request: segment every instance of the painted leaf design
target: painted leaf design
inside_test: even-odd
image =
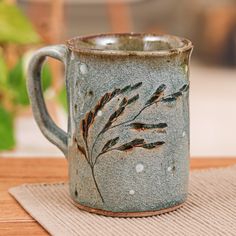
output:
[[[136,95],[127,100],[127,98],[123,98],[119,106],[122,107],[129,105],[133,103],[139,99],[139,94]]]
[[[90,111],[87,115],[87,122],[86,120],[87,126],[87,130],[92,123],[93,121],[93,116],[94,116],[93,112]]]
[[[118,136],[107,141],[99,153],[94,156],[93,148],[94,148],[102,133],[103,133],[112,128],[120,126],[127,126],[132,128],[136,130],[155,129],[159,132],[165,132],[164,128],[168,127],[166,123],[151,124],[147,124],[139,122],[134,122],[137,118],[146,108],[155,103],[163,101],[166,102],[166,101],[175,100],[188,90],[188,85],[182,86],[179,91],[170,95],[163,97],[166,86],[167,85],[161,84],[147,101],[143,107],[139,110],[134,117],[127,120],[114,125],[113,124],[124,112],[127,106],[136,102],[139,98],[139,94],[133,95],[129,98],[123,96],[123,93],[132,91],[137,89],[142,86],[142,82],[139,82],[133,85],[128,85],[121,89],[115,89],[110,93],[106,93],[102,96],[93,109],[89,111],[81,122],[81,126],[84,142],[84,146],[79,145],[76,139],[75,139],[78,151],[82,153],[90,166],[92,171],[98,159],[104,154],[110,151],[116,150],[121,151],[127,151],[137,147],[147,149],[153,149],[161,146],[166,142],[160,141],[150,143],[146,143],[144,139],[140,138],[136,138],[129,142],[127,142],[121,145],[117,145],[120,139]],[[121,95],[124,97],[117,108],[110,116],[107,122],[101,131],[97,135],[93,141],[93,143],[88,142],[88,132],[91,125],[94,121],[99,111],[117,95]],[[100,191],[99,186],[95,177],[93,173],[93,179],[97,190],[100,196],[102,201],[104,202],[103,198]]]
[[[177,100],[178,97],[182,96],[182,92],[177,92],[175,93],[174,93],[163,98],[162,99],[161,101],[164,102],[171,102]]]
[[[161,84],[156,90],[154,94],[156,95],[160,95],[166,88],[166,85],[165,84]]]
[[[119,89],[114,89],[112,93],[105,93],[103,97],[98,102],[94,109],[94,118],[95,118],[99,110],[100,110],[113,98],[119,94],[121,90]]]
[[[184,85],[180,88],[178,92],[174,93],[163,98],[162,97],[162,102],[172,102],[177,100],[177,98],[183,95],[183,92],[185,92],[189,89],[189,85],[187,84]]]
[[[77,149],[85,156],[86,156],[86,152],[84,148],[85,147],[80,146],[77,142]]]
[[[117,110],[113,113],[111,115],[109,119],[110,122],[114,122],[123,112],[125,108],[126,107],[121,106],[123,107],[119,107],[118,110]]]
[[[127,98],[123,98],[119,106],[121,107],[126,105],[128,101]]]
[[[86,139],[88,135],[88,130],[90,125],[92,124],[94,115],[93,112],[91,112],[91,111],[87,113],[85,119],[82,120],[82,128],[84,140],[86,140]]]
[[[109,128],[116,119],[122,114],[125,109],[125,107],[123,106],[121,107],[119,107],[118,110],[117,109],[114,113],[113,112],[109,118],[108,122],[106,123],[102,131],[100,132],[104,133],[106,130],[110,129]]]
[[[150,99],[144,104],[147,106],[152,105],[154,103],[162,96],[165,89],[166,89],[166,85],[165,84],[161,84],[152,95]]]
[[[102,150],[102,153],[106,152],[106,151],[115,145],[116,145],[119,140],[119,137],[116,137],[116,138],[109,140],[104,146]]]
[[[80,152],[86,157],[86,152],[84,148],[85,147],[80,146],[77,142],[77,147]]]
[[[74,142],[75,142],[78,150],[86,157],[86,152],[84,148],[83,146],[82,148],[82,146],[78,144],[78,142],[76,138],[74,138]]]
[[[109,129],[109,128],[112,124],[112,122],[108,121],[101,132],[102,133],[103,133]]]
[[[131,104],[138,100],[139,98],[139,94],[138,94],[134,96],[127,101],[127,105]]]
[[[189,87],[189,86],[190,85],[186,84],[182,86],[179,91],[182,92],[184,92],[188,91]]]
[[[163,141],[159,141],[157,142],[150,143],[144,144],[141,146],[146,149],[151,149],[156,148],[163,145],[165,142]]]
[[[121,93],[124,93],[130,90],[131,89],[131,85],[129,85],[125,86],[122,90],[121,88]]]
[[[126,151],[132,149],[132,148],[142,146],[144,143],[144,139],[136,139],[132,140],[132,141],[122,145],[116,148],[116,150],[122,151]]]
[[[94,111],[94,117],[96,117],[98,112],[101,108],[99,103],[95,106]]]
[[[133,90],[137,89],[142,86],[142,82],[139,82],[133,85],[134,86],[128,85],[124,87],[124,88],[120,90],[120,93],[124,93],[129,91],[133,91]]]
[[[87,137],[87,131],[86,122],[84,118],[82,121],[82,130],[84,141]]]
[[[139,82],[137,83],[131,87],[131,91],[137,89],[142,86],[142,82]]]
[[[101,99],[100,102],[100,106],[103,107],[104,107],[105,104],[109,101],[110,97],[110,93],[106,93]]]
[[[129,124],[130,127],[137,130],[152,129],[163,129],[167,127],[167,124],[165,123],[151,124],[147,124],[136,122]]]
[[[163,97],[162,102],[169,102],[167,103],[171,102],[176,101],[176,97],[170,96],[164,98]]]
[[[99,110],[101,110],[105,105],[106,104],[107,104],[109,100],[110,102],[111,96],[111,94],[109,93],[105,93],[103,97],[102,95],[102,97],[98,102],[94,109],[94,116],[95,118]]]
[[[138,88],[142,85],[142,82],[139,82],[132,86],[130,85],[125,86],[123,89],[114,89],[112,93],[105,93],[103,96],[97,104],[94,109],[94,119],[97,115],[98,111],[102,109],[111,99],[120,94],[126,92],[130,90],[130,91]]]
[[[111,98],[112,98],[119,94],[121,91],[120,89],[114,89],[114,90],[111,94]]]
[[[182,92],[175,92],[177,93],[173,93],[172,96],[176,98],[177,98],[181,96],[182,96]]]
[[[133,85],[134,86],[128,85],[126,86],[122,89],[117,88],[115,89],[110,93],[105,93],[97,104],[94,109],[94,119],[97,115],[98,111],[102,109],[111,99],[120,94],[128,91],[134,90],[138,88],[142,85],[142,82],[140,82]]]

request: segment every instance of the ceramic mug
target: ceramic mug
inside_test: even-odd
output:
[[[184,203],[187,197],[189,168],[189,60],[193,46],[189,40],[169,35],[141,34],[108,34],[73,38],[64,45],[49,46],[38,50],[31,59],[28,74],[28,89],[35,119],[43,134],[63,152],[69,163],[69,187],[71,197],[80,209],[99,214],[122,217],[150,216],[176,209]],[[40,73],[42,65],[47,57],[52,57],[64,63],[68,103],[68,131],[64,132],[52,121],[46,108],[42,92]]]

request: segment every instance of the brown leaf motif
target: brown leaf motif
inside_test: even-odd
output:
[[[137,83],[131,87],[131,91],[137,89],[142,86],[142,82],[139,82]]]
[[[162,141],[157,141],[159,142],[148,143],[143,145],[142,147],[146,149],[153,149],[161,146],[166,142]]]
[[[106,123],[102,131],[101,132],[103,133],[111,126],[113,122],[115,122],[118,117],[124,112],[125,108],[124,106],[120,107],[119,106],[118,111],[117,109],[114,113],[113,112],[109,118],[108,122]]]
[[[139,94],[136,94],[136,95],[132,97],[127,101],[127,105],[129,105],[133,103],[139,99]]]
[[[152,129],[162,129],[167,128],[167,124],[165,123],[151,124],[147,124],[136,122],[132,123],[128,125],[133,129],[139,130]]]
[[[179,91],[172,94],[168,95],[160,100],[165,103],[165,102],[167,103],[175,101],[180,97],[184,94],[183,93],[188,91],[189,87],[189,85],[186,85],[186,84],[182,86],[179,90]]]
[[[85,119],[83,119],[82,122],[81,127],[82,125],[82,130],[84,141],[87,137],[87,128]]]
[[[83,146],[79,145],[77,140],[78,139],[74,138],[74,142],[75,142],[78,150],[85,156],[86,156],[86,152]]]
[[[106,131],[119,127],[126,127],[135,131],[131,134],[136,136],[138,130],[139,131],[145,132],[149,130],[153,130],[159,133],[165,133],[168,126],[166,122],[154,123],[149,124],[144,122],[137,122],[137,118],[141,115],[143,111],[154,104],[163,103],[163,104],[174,101],[180,98],[183,94],[189,90],[189,85],[185,84],[177,91],[169,95],[165,95],[166,85],[164,84],[159,85],[139,110],[132,116],[121,116],[127,112],[132,112],[140,106],[131,106],[140,99],[139,93],[134,91],[139,89],[143,84],[141,81],[133,85],[129,84],[121,88],[116,88],[111,92],[106,92],[99,100],[92,110],[86,113],[85,117],[81,121],[81,127],[84,145],[79,144],[76,138],[74,140],[77,146],[77,150],[84,156],[91,169],[92,177],[96,188],[102,202],[105,202],[96,179],[95,171],[94,167],[100,157],[106,153],[114,151],[119,151],[123,152],[127,151],[131,151],[136,148],[141,148],[146,149],[146,151],[161,147],[166,143],[163,141],[148,142],[143,138],[134,137],[132,141],[123,140],[118,136],[107,141],[105,143],[101,148],[96,146],[97,142]],[[95,138],[91,142],[91,136],[89,139],[89,129],[92,129],[92,125],[96,120],[99,111],[101,111],[115,96],[119,96],[118,100],[121,99],[121,101],[117,106],[110,114],[103,128],[95,135]],[[123,117],[130,117],[122,122]],[[97,152],[95,156],[93,150],[94,152],[94,146]],[[119,144],[120,140],[123,144]],[[107,135],[102,138],[108,137]]]
[[[146,149],[153,149],[163,145],[166,142],[162,141],[159,141],[151,143],[146,143],[144,139],[136,139],[132,140],[132,141],[122,145],[116,148],[114,148],[114,150],[125,151],[131,150],[132,149],[136,147],[140,147]]]
[[[166,90],[166,86],[165,84],[161,84],[152,95],[150,99],[144,104],[147,106],[149,106],[158,101],[158,99],[163,95],[165,88]]]
[[[106,152],[106,151],[115,145],[116,145],[119,140],[119,137],[117,137],[115,138],[110,140],[106,143],[102,149],[102,153]]]
[[[132,149],[132,148],[142,146],[144,143],[144,139],[136,139],[132,140],[132,141],[122,145],[116,148],[116,150],[122,151],[126,151]]]

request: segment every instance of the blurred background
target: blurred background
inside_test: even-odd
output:
[[[33,51],[45,45],[62,43],[67,39],[79,35],[112,32],[145,32],[176,35],[189,38],[195,46],[192,58],[190,75],[191,81],[190,106],[191,116],[191,156],[198,157],[223,157],[236,156],[236,20],[236,0],[230,0],[92,0],[0,0],[0,156],[11,157],[62,157],[62,153],[44,138],[33,119],[26,90],[26,70],[29,59]],[[64,86],[63,69],[61,63],[49,59],[43,70],[43,84],[45,97],[49,111],[58,125],[66,130],[67,123],[66,100],[66,94]]]

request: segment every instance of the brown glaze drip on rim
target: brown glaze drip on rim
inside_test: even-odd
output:
[[[191,42],[187,39],[175,36],[169,35],[148,34],[142,33],[122,33],[118,34],[104,34],[85,36],[81,36],[70,39],[66,43],[68,47],[71,51],[88,54],[109,55],[127,56],[131,55],[142,56],[166,56],[176,54],[187,51],[192,50],[193,46]]]

